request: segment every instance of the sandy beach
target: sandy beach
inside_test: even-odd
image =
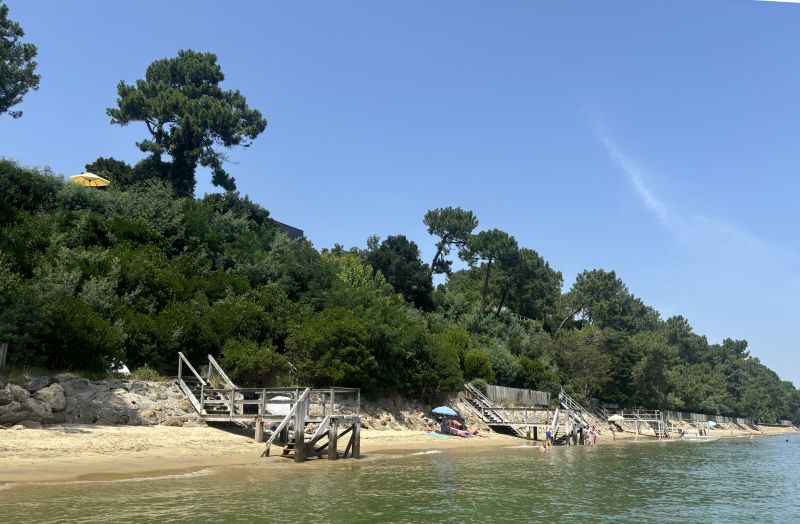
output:
[[[218,466],[265,463],[264,461],[289,461],[275,453],[267,459],[259,457],[264,445],[255,443],[251,437],[209,427],[58,425],[42,429],[0,430],[0,482],[90,480],[125,478],[155,473],[162,474]],[[484,432],[481,436],[468,439],[454,437],[440,438],[419,430],[362,430],[362,456],[367,457],[384,454],[388,455],[429,450],[477,450],[535,443],[500,434]],[[651,437],[623,433],[617,435],[616,443],[656,441]],[[796,432],[791,428],[765,427],[757,436]],[[723,437],[745,437],[748,431],[718,430],[713,433]],[[608,431],[599,438],[598,444],[614,444]]]
[[[255,443],[252,438],[209,427],[124,426],[60,425],[43,429],[9,430],[0,431],[0,482],[88,480],[123,478],[159,472],[185,471],[204,467],[262,463],[266,461],[289,461],[274,452],[266,459],[260,457],[264,445]],[[363,456],[435,449],[473,449],[508,446],[525,442],[509,436],[494,434],[469,439],[433,437],[419,430],[362,430],[361,452]]]

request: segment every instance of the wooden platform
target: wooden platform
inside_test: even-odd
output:
[[[283,456],[290,456],[299,461],[324,454],[330,459],[356,457],[360,456],[360,389],[335,387],[324,389],[300,388],[240,388],[234,384],[213,357],[209,354],[205,377],[201,376],[183,354],[179,353],[177,384],[203,420],[209,423],[231,422],[253,427],[255,442],[262,442],[268,436],[263,456],[268,456],[272,444],[284,443]],[[350,440],[343,454],[339,454],[337,447],[338,439],[351,432]]]

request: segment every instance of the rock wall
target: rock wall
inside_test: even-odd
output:
[[[94,381],[67,374],[39,377],[21,385],[7,384],[0,391],[0,425],[7,426],[20,425],[31,428],[37,428],[44,424],[58,424],[157,425],[182,426],[205,425],[174,382],[167,383],[125,380],[113,381]]]

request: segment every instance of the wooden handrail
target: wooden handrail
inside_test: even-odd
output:
[[[238,389],[236,385],[232,381],[222,369],[214,358],[209,354],[208,359],[210,366],[214,368],[217,372],[228,385],[232,389]]]
[[[264,457],[269,455],[270,446],[280,433],[288,424],[289,420],[297,414],[298,407],[302,405],[304,410],[306,401],[311,390],[310,388],[306,388],[303,393],[299,395],[295,403],[282,421],[273,432],[266,444],[265,449],[261,456]],[[304,428],[299,428],[297,423],[294,431],[304,431]]]
[[[199,381],[201,385],[207,385],[206,381],[202,378],[199,374],[184,355],[182,352],[179,352],[179,379],[182,379],[182,371],[181,367],[184,362],[187,365],[189,369]]]

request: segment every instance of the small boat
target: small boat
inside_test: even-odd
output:
[[[713,442],[719,440],[720,436],[704,435],[691,435],[685,434],[681,437],[683,441],[696,442]]]

